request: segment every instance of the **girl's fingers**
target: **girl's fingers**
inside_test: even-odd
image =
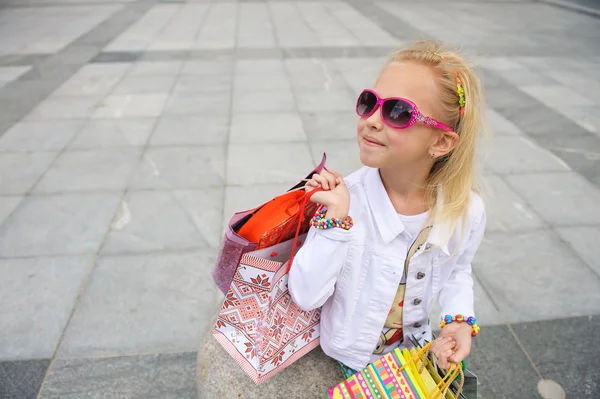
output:
[[[334,170],[330,169],[328,171],[335,176],[337,180],[341,181],[343,184],[343,176],[338,172]]]
[[[438,337],[432,344],[430,350],[432,353],[436,354],[440,347],[441,347],[446,344],[454,342],[454,339],[451,337]]]
[[[449,337],[442,337],[444,338],[439,338],[432,344],[431,351],[436,357],[440,363],[440,367],[445,368],[444,365],[448,364],[447,359],[453,354],[453,350],[456,345],[456,343],[453,338]]]
[[[336,180],[336,176],[335,176],[331,173],[327,171],[323,171],[322,174],[322,176],[326,179],[327,183],[328,181],[329,189],[333,190],[336,186],[337,185]]]
[[[448,369],[450,368],[450,364],[448,361],[447,357],[437,357],[438,362],[438,366],[442,369]]]
[[[453,342],[447,342],[449,343],[445,343],[435,350],[437,351],[433,353],[439,357],[447,357],[451,356],[453,352],[453,348],[457,345]]]
[[[319,183],[312,179],[308,181],[307,181],[305,185],[305,189],[306,191],[310,191],[315,188],[319,187]]]
[[[450,362],[454,363],[458,363],[465,359],[469,356],[470,352],[470,348],[464,347],[465,346],[457,348],[456,347],[456,352],[453,353],[449,358]]]
[[[317,174],[315,174],[314,176],[313,174],[313,179],[318,183],[319,183],[321,187],[325,190],[329,190],[329,185],[328,180],[321,175]]]
[[[329,169],[329,172],[333,175],[335,176],[335,181],[338,185],[342,185],[345,184],[344,180],[344,176],[332,169]]]

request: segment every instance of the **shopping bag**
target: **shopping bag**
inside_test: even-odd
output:
[[[408,399],[431,399],[446,398],[450,386],[455,378],[463,373],[460,366],[452,366],[448,373],[439,381],[435,382],[425,366],[429,363],[428,352],[430,343],[421,348],[416,348],[412,350],[397,348],[378,359],[359,372],[332,388],[327,393],[326,398],[335,399],[397,398]],[[460,385],[456,394],[460,395]]]
[[[290,240],[262,249],[243,254],[226,295],[213,330],[213,335],[256,384],[267,380],[319,345],[319,335],[320,308],[310,311],[301,310],[293,301],[288,290],[288,275],[293,256],[304,241],[306,234],[299,235],[303,215],[300,214],[294,237]],[[312,192],[304,195],[302,207],[307,201]]]
[[[464,380],[461,385],[460,381],[455,379],[451,384],[446,395],[446,399],[455,399],[457,391],[462,384],[462,388],[458,399],[477,399],[478,391],[478,377],[471,371],[467,368],[463,368],[463,374]],[[426,365],[430,375],[437,384],[445,375],[447,371],[443,370],[436,366],[436,363],[430,354],[429,360]],[[420,348],[420,345],[415,337],[413,336],[409,338],[416,349]],[[432,339],[436,339],[435,334],[433,334]]]
[[[213,280],[223,293],[227,293],[233,278],[234,274],[243,254],[281,242],[291,239],[295,232],[295,228],[300,219],[294,216],[299,209],[288,209],[288,203],[278,197],[256,208],[234,214],[230,220],[226,229],[216,261],[211,273]],[[239,234],[246,224],[254,218],[261,218],[261,215],[266,216],[271,223],[271,227],[256,234],[258,230],[266,224],[257,223],[252,232],[252,237],[259,239],[249,240]],[[291,194],[304,187],[306,180],[311,178],[315,173],[319,173],[325,169],[326,155],[324,153],[321,163],[301,181],[288,191]],[[304,218],[302,218],[300,233],[308,232],[310,219],[316,208],[316,204],[309,203],[304,208]],[[288,213],[279,212],[280,219],[273,218],[270,212],[259,212],[267,205],[271,206],[275,203],[280,204],[279,210],[284,210]]]

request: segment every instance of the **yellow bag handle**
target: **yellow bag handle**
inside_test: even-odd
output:
[[[455,396],[457,399],[462,391],[465,379],[464,378],[464,374],[460,364],[451,364],[450,368],[446,374],[431,392],[427,396],[432,399],[446,398],[445,397],[450,386],[456,377],[460,374],[460,382],[459,387]],[[397,372],[400,372],[406,368],[411,362],[417,365],[417,360],[421,363],[418,371],[419,375],[423,370],[429,353],[429,349],[433,342],[430,342],[421,348],[409,359],[407,359],[407,363],[399,368]],[[433,396],[433,395],[436,390],[438,392]]]

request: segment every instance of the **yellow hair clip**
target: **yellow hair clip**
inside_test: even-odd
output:
[[[457,93],[459,97],[459,101],[458,102],[460,106],[460,115],[462,116],[464,115],[465,99],[464,90],[463,86],[462,81],[459,76],[458,72],[456,72]]]

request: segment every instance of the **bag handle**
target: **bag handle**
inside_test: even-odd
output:
[[[463,388],[465,379],[464,378],[464,373],[460,364],[451,364],[450,368],[446,374],[431,392],[426,396],[433,399],[444,398],[446,395],[450,386],[459,374],[461,378],[458,390],[455,396],[458,399]],[[417,361],[422,362],[417,372],[420,374],[424,369],[430,347],[433,342],[429,342],[415,353],[407,363],[399,368],[396,372],[399,373],[407,367],[411,363],[417,365]],[[431,396],[436,392],[435,396]]]
[[[304,210],[308,202],[312,195],[319,191],[323,191],[323,187],[318,187],[306,193],[296,204],[299,204],[299,209],[297,213],[292,217],[292,222],[295,218],[298,220],[297,224],[296,233],[293,240],[293,243],[287,268],[286,273],[289,273],[297,245],[298,238],[300,233],[300,229],[303,222],[305,218]],[[290,222],[288,228],[290,228],[293,223]],[[292,207],[290,206],[288,210]]]

